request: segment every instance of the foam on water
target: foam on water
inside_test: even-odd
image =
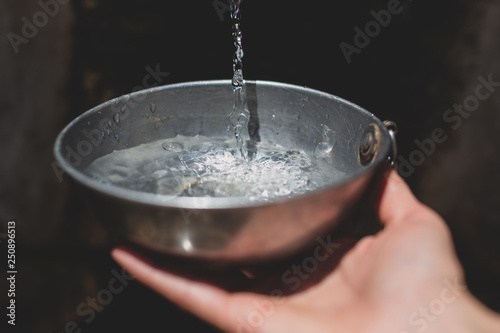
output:
[[[85,170],[87,174],[101,182],[136,191],[177,196],[200,197],[237,197],[255,201],[269,201],[277,198],[290,197],[312,191],[342,175],[324,160],[309,156],[301,151],[287,149],[278,145],[266,143],[258,143],[254,148],[252,160],[242,159],[238,150],[234,145],[234,138],[210,138],[201,136],[191,137],[179,136],[171,139],[158,141],[111,153],[96,160]]]

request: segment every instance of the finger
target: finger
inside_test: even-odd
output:
[[[390,170],[386,175],[386,180],[379,201],[378,208],[378,216],[383,225],[387,226],[394,226],[404,222],[419,220],[426,220],[439,218],[431,209],[419,202],[403,179],[394,170]]]
[[[206,321],[224,330],[228,330],[234,327],[233,318],[227,314],[232,311],[228,307],[230,304],[230,294],[224,290],[206,283],[191,280],[159,269],[153,266],[124,249],[118,248],[112,251],[112,257],[133,276],[139,281],[156,291],[182,308],[192,313]]]

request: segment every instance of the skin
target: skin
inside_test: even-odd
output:
[[[291,290],[278,279],[273,279],[269,276],[252,279],[252,290],[232,291],[207,281],[203,281],[157,267],[125,248],[115,248],[112,253],[113,258],[139,281],[156,291],[179,306],[222,330],[229,332],[336,332],[349,333],[478,332],[500,332],[500,317],[482,305],[466,290],[462,268],[456,256],[448,227],[439,215],[416,199],[404,181],[394,172],[387,172],[375,209],[384,229],[375,235],[363,238],[353,246],[337,251],[343,255],[320,263],[316,273],[307,275],[300,288],[279,298],[271,297],[263,292],[263,285],[268,290]]]

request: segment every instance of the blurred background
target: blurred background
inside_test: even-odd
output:
[[[0,0],[0,246],[5,254],[7,222],[13,220],[17,223],[17,332],[77,332],[146,331],[163,327],[165,332],[176,332],[172,323],[180,323],[183,331],[212,332],[216,331],[132,280],[104,306],[85,313],[81,306],[107,288],[110,280],[123,271],[109,258],[110,243],[106,233],[94,219],[66,176],[61,181],[54,170],[52,148],[56,136],[69,121],[90,108],[110,99],[145,87],[143,81],[149,70],[161,70],[160,85],[196,80],[231,78],[233,49],[227,0],[162,1],[158,0]],[[450,226],[470,290],[489,307],[500,313],[500,242],[499,147],[500,117],[500,92],[493,84],[490,96],[462,114],[447,110],[473,99],[481,78],[500,83],[500,1],[475,0],[400,1],[400,13],[392,15],[391,22],[363,40],[355,40],[355,27],[363,28],[375,18],[371,12],[386,9],[391,1],[324,1],[244,0],[241,6],[243,35],[245,78],[278,81],[315,88],[340,96],[364,107],[380,118],[394,120],[399,126],[400,161],[405,165],[400,171],[420,199],[440,213]],[[425,150],[415,142],[428,141],[435,129],[443,129],[448,139],[443,143],[435,143],[435,151]],[[0,281],[4,319],[6,279]],[[348,45],[351,51],[347,58],[340,45]]]

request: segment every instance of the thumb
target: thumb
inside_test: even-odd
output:
[[[424,218],[430,218],[435,219],[437,214],[419,201],[414,195],[409,187],[401,177],[393,170],[392,170],[385,174],[385,178],[377,209],[377,214],[381,223],[387,227],[393,226],[402,223],[413,220],[417,217],[421,220]]]

